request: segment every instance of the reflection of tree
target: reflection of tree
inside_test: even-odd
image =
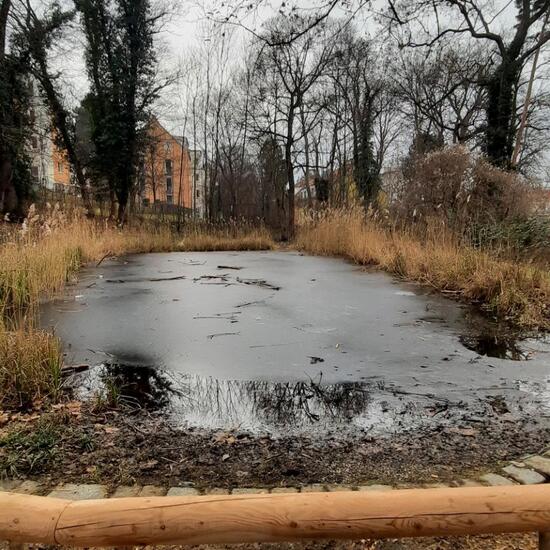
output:
[[[170,408],[186,420],[209,427],[245,426],[249,427],[270,426],[282,426],[297,427],[326,420],[341,422],[349,422],[365,412],[370,401],[368,386],[364,383],[354,382],[334,384],[322,384],[320,380],[280,383],[265,381],[227,381],[198,376],[178,375],[150,366],[120,362],[104,363],[96,381],[109,391],[114,391],[119,401],[129,406],[153,410]]]
[[[468,349],[481,355],[503,359],[509,359],[514,361],[529,360],[529,352],[520,348],[518,336],[507,334],[489,334],[472,335],[462,336],[460,339],[461,343]]]
[[[326,385],[310,381],[306,382],[271,384],[267,383],[250,382],[247,387],[257,415],[263,415],[265,419],[278,424],[307,420],[318,421],[323,417],[348,421],[362,413],[366,408],[369,401],[369,396],[365,385],[360,383],[345,383]]]
[[[141,407],[150,410],[157,410],[165,407],[170,403],[172,396],[178,392],[173,387],[172,383],[163,372],[149,366],[133,366],[115,363],[111,364],[105,364],[100,376],[101,381],[105,386],[114,387],[121,400],[129,405]]]
[[[198,377],[186,377],[186,392],[184,398],[180,401],[184,414],[198,415],[199,417],[238,424],[244,423],[282,425],[297,425],[320,421],[326,418],[341,421],[349,421],[364,412],[369,402],[369,393],[365,384],[359,383],[321,384],[320,381],[277,383],[262,381],[226,381]]]

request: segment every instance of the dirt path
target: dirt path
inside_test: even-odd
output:
[[[296,550],[534,550],[538,549],[536,533],[514,535],[489,536],[411,539],[380,541],[347,541],[343,542],[331,541],[321,541],[297,543],[259,544],[229,545],[206,545],[190,547],[186,546],[147,546],[142,550]],[[0,550],[10,550],[9,545],[0,543]],[[46,547],[38,545],[31,545],[29,549],[41,549]],[[62,547],[50,546],[46,550],[52,550]]]

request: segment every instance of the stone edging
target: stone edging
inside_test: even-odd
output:
[[[313,484],[302,486],[276,487],[272,488],[256,487],[246,487],[230,489],[214,488],[204,490],[196,489],[192,483],[186,483],[172,488],[150,485],[117,486],[113,491],[103,484],[60,484],[53,488],[37,481],[8,480],[0,481],[0,491],[8,491],[22,494],[45,495],[50,497],[74,500],[131,497],[172,496],[196,496],[201,495],[282,493],[352,491],[384,491],[417,487],[419,486],[402,484],[395,486],[376,484],[357,485],[341,484]],[[433,483],[420,485],[420,487],[429,488],[487,486],[526,485],[550,483],[550,449],[539,454],[526,456],[520,461],[513,461],[499,471],[449,483]]]

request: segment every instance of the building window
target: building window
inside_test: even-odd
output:
[[[36,166],[32,166],[31,171],[31,173],[32,177],[38,179],[39,173],[38,167]]]
[[[170,142],[165,142],[164,147],[166,153],[170,153],[171,151],[171,146]]]
[[[57,167],[58,171],[60,174],[63,173],[64,167],[63,168],[63,163],[59,161],[58,160]]]
[[[167,177],[166,180],[166,190],[167,194],[172,194],[173,190],[172,179],[171,177]]]
[[[172,174],[172,160],[168,159],[166,160],[165,161],[165,173],[167,176],[171,176]]]
[[[200,198],[200,191],[198,188],[196,191],[196,197],[199,198]]]
[[[167,204],[171,205],[172,203],[173,205],[173,196],[171,195],[167,195],[166,200]]]

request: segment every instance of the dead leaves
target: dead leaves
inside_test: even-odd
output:
[[[82,415],[82,403],[79,401],[72,401],[70,402],[57,404],[52,406],[52,410],[65,412],[79,419]]]
[[[445,430],[447,431],[445,432],[455,434],[467,437],[475,437],[479,432],[473,428],[464,428],[452,427]]]
[[[214,433],[213,440],[214,442],[219,444],[223,444],[232,445],[236,442],[236,437],[230,433],[224,432],[219,432],[215,434]]]
[[[158,461],[153,459],[154,460],[150,460],[140,465],[140,469],[143,471],[146,471],[154,469],[158,464]]]

